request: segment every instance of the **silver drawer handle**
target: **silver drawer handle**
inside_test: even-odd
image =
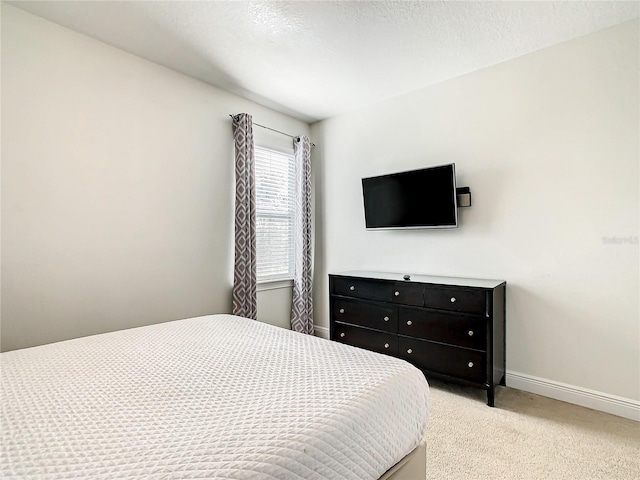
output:
[[[394,294],[395,296],[399,296],[400,294],[400,292],[399,291],[395,291]]]
[[[473,336],[474,335],[474,331],[473,330],[469,330],[468,333],[469,336]]]
[[[343,332],[339,334],[341,335],[340,336],[341,338],[345,336],[345,333]]]
[[[351,291],[354,291],[355,289],[355,288],[353,285],[349,287],[350,292]]]
[[[407,325],[410,326],[412,325],[412,321],[407,321]]]
[[[385,316],[384,319],[385,322],[388,322],[389,321],[389,317],[387,316]]]
[[[450,302],[451,300],[451,304],[452,303],[456,302],[456,298],[455,297],[451,297]]]
[[[469,368],[471,368],[475,365],[474,364],[473,362],[469,362],[468,365]]]
[[[387,343],[386,342],[384,346],[385,350],[387,347],[388,349],[390,345]]]
[[[342,308],[338,311],[342,314],[345,312],[344,308]]]
[[[408,349],[407,352],[408,354],[412,354],[412,349]]]

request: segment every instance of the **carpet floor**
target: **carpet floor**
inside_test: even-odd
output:
[[[630,420],[506,387],[500,387],[496,393],[496,408],[486,406],[486,395],[484,391],[431,381],[431,416],[426,438],[427,444],[427,479],[450,480],[466,479],[477,480],[487,479],[532,480],[640,480],[640,423]]]

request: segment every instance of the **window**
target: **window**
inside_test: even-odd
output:
[[[285,153],[261,147],[255,146],[256,215],[257,228],[256,232],[257,254],[257,278],[258,282],[289,279],[293,278],[294,258],[294,222],[295,218],[294,185],[294,158],[292,153]]]

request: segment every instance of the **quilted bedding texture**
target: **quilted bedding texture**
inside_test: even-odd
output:
[[[131,478],[166,479],[198,478],[219,479],[376,479],[420,443],[427,425],[429,388],[421,372],[404,361],[235,316],[211,315],[86,337],[2,354],[1,478],[102,479]]]

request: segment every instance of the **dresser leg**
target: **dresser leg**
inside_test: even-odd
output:
[[[495,392],[495,388],[494,387],[490,387],[487,391],[487,405],[490,407],[494,407]]]

